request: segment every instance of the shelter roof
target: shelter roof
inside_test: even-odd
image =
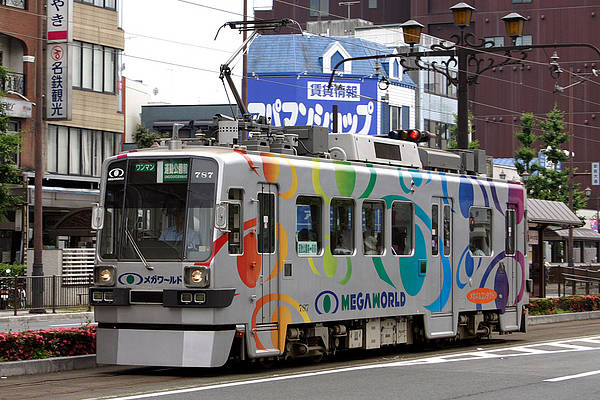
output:
[[[528,205],[528,221],[531,223],[535,223],[551,225],[570,226],[581,226],[585,224],[578,218],[576,214],[571,211],[567,205],[562,202],[546,200],[528,199],[527,203]]]

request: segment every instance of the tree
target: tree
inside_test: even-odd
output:
[[[458,118],[457,114],[453,114],[454,120],[454,125],[450,127],[450,138],[448,142],[448,149],[458,149],[457,138],[457,134]],[[468,115],[469,127],[471,135],[475,134],[475,129],[471,127],[474,125],[472,124],[474,116],[469,109]],[[469,142],[468,147],[470,149],[479,149],[480,145],[477,139]]]
[[[570,158],[561,148],[568,139],[571,133],[565,132],[564,113],[555,107],[542,119],[537,121],[543,133],[539,136],[534,134],[535,120],[532,113],[525,113],[521,119],[522,130],[516,134],[517,138],[523,146],[517,150],[515,157],[515,164],[520,174],[527,170],[531,175],[526,185],[529,195],[536,199],[558,201],[568,204],[569,192],[569,173],[564,163]],[[538,164],[529,164],[537,152],[532,145],[538,138],[541,142],[547,160],[545,161],[553,167],[542,167]],[[584,192],[579,189],[579,184],[573,184],[573,212],[587,205]],[[560,162],[564,168],[557,169]]]
[[[160,134],[151,131],[140,124],[139,123],[136,127],[134,139],[138,148],[147,148],[152,146],[156,142],[161,139],[162,136]]]
[[[537,138],[534,132],[535,124],[535,119],[533,113],[526,113],[521,116],[520,125],[521,123],[521,131],[517,132],[516,135],[517,140],[521,143],[521,147],[516,151],[515,160],[515,165],[520,176],[526,171],[531,175],[533,171],[531,169],[532,165],[532,161],[536,156],[536,150],[532,147]]]
[[[23,200],[20,196],[15,196],[10,193],[10,186],[14,184],[18,184],[22,182],[19,168],[16,164],[15,160],[21,144],[21,134],[8,133],[8,126],[9,118],[6,114],[5,107],[5,103],[1,101],[5,94],[0,92],[0,220],[5,218],[8,211],[12,210],[19,206]],[[3,88],[7,78],[7,71],[5,67],[0,67],[0,80]]]

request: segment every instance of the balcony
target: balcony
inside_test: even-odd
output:
[[[0,4],[7,6],[16,8],[25,9],[25,0],[0,0]]]
[[[5,92],[8,91],[13,91],[23,95],[25,95],[25,76],[21,73],[8,72],[6,80],[2,86],[1,90]]]

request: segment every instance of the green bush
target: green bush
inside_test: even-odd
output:
[[[89,325],[84,327],[63,329],[65,328],[20,332],[0,333],[0,361],[11,361],[82,355],[95,353],[96,333],[96,326]]]
[[[557,314],[569,312],[576,312],[595,311],[600,310],[600,295],[578,295],[580,296],[575,296],[541,299],[532,299],[529,305],[529,311],[530,315],[538,315]]]
[[[26,266],[22,264],[10,264],[0,263],[0,277],[21,276],[25,276],[26,274]]]

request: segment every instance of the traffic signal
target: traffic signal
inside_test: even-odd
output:
[[[393,130],[389,132],[388,137],[399,140],[404,140],[416,143],[423,142],[427,142],[432,136],[430,132],[416,129],[406,129],[402,130]]]

